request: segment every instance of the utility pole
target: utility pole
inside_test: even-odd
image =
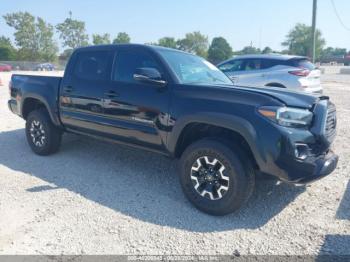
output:
[[[316,23],[317,5],[317,0],[313,0],[313,4],[312,21],[312,55],[312,62],[315,63],[316,49]]]

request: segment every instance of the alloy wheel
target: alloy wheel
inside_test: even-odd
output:
[[[197,159],[193,164],[191,168],[191,178],[194,188],[199,195],[208,199],[213,200],[218,200],[222,198],[227,192],[229,188],[229,176],[225,175],[226,168],[218,159],[207,156],[202,156]]]
[[[32,139],[32,141],[35,146],[40,147],[44,146],[44,145],[46,141],[46,136],[44,128],[41,122],[37,120],[33,120],[35,121],[32,121],[29,132]]]

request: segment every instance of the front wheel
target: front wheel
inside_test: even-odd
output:
[[[255,182],[254,170],[244,151],[237,146],[233,145],[230,147],[223,143],[212,139],[203,139],[189,146],[182,155],[179,164],[180,174],[180,183],[185,194],[191,203],[200,210],[213,215],[225,215],[233,212],[240,208],[249,198],[253,191]]]
[[[33,152],[39,155],[47,155],[52,154],[58,151],[61,142],[62,132],[60,129],[53,125],[49,116],[45,109],[39,109],[34,111],[33,111],[28,115],[26,123],[26,133],[27,141]]]

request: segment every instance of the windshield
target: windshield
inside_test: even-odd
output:
[[[179,80],[181,84],[218,84],[233,85],[229,78],[216,67],[209,62],[204,59],[197,56],[181,52],[168,50],[158,50],[158,51],[166,61],[176,75]]]

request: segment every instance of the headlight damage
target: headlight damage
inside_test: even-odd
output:
[[[313,113],[306,109],[293,108],[289,107],[271,107],[265,106],[267,107],[260,107],[258,111],[260,114],[277,123],[282,126],[291,127],[301,128],[302,127],[306,127],[310,126],[313,118]]]

